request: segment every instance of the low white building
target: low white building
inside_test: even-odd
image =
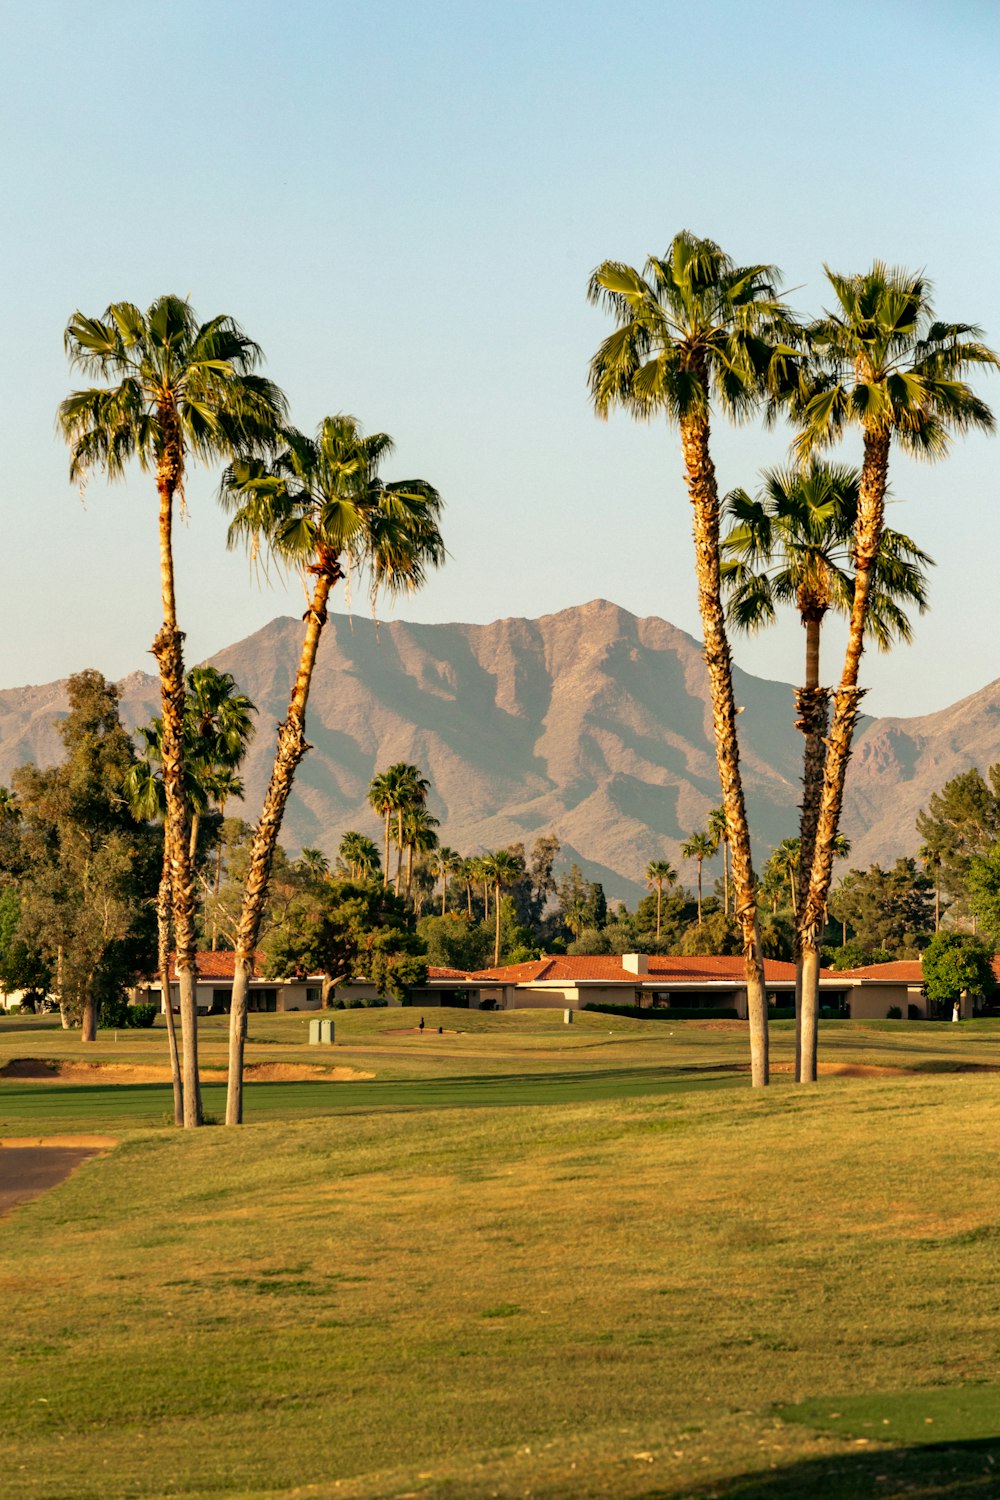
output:
[[[249,983],[248,1008],[250,1012],[274,1012],[318,1010],[322,1007],[323,977],[313,975],[287,979],[254,977]],[[196,1004],[199,1014],[222,1014],[230,1011],[235,967],[235,953],[221,950],[197,952]],[[165,1009],[160,981],[158,977],[142,981],[130,991],[130,1001],[137,1004],[153,1003],[163,1013]],[[179,1011],[179,986],[171,955],[170,980],[171,1001],[175,1014]],[[264,955],[257,955],[259,968]]]

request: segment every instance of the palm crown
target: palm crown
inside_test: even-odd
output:
[[[226,469],[219,496],[233,516],[229,531],[229,545],[245,540],[256,557],[262,538],[279,562],[300,566],[335,581],[353,567],[368,570],[373,597],[382,588],[391,593],[419,588],[429,566],[439,566],[446,555],[437,522],[443,505],[437,491],[422,479],[386,483],[377,474],[381,461],[393,451],[392,439],[384,432],[364,436],[355,418],[343,414],[324,418],[314,440],[291,428],[284,432],[285,447],[269,465],[257,460],[239,460]]]
[[[101,318],[89,318],[77,311],[67,325],[64,342],[72,367],[114,383],[73,392],[59,406],[58,423],[71,448],[71,478],[83,478],[91,468],[101,468],[113,479],[121,478],[130,459],[136,458],[143,469],[169,470],[164,476],[173,488],[182,483],[186,451],[203,460],[268,447],[285,415],[285,399],[273,382],[253,373],[261,359],[261,351],[232,318],[222,315],[200,325],[189,302],[171,294],[158,298],[145,313],[129,302],[112,303]]]
[[[795,445],[802,456],[838,440],[846,426],[855,425],[872,434],[895,435],[906,451],[918,457],[937,458],[947,450],[950,431],[993,430],[993,413],[962,378],[971,366],[998,366],[998,356],[983,343],[977,326],[936,320],[931,301],[931,285],[924,275],[876,261],[868,272],[846,276],[825,268],[837,305],[805,331],[811,356],[795,389],[791,405],[802,429]]]
[[[728,591],[727,617],[738,628],[751,633],[774,621],[780,603],[796,607],[804,623],[821,623],[829,610],[849,615],[854,590],[853,541],[857,517],[860,475],[855,468],[814,461],[807,468],[764,471],[762,488],[756,499],[740,488],[725,496],[724,514],[731,524],[723,542],[722,576]],[[907,535],[884,528],[874,566],[865,624],[866,633],[886,652],[895,638],[909,642],[913,632],[902,604],[914,604],[922,614],[926,608],[926,568],[934,563]]]
[[[733,418],[745,417],[754,407],[762,390],[775,392],[789,380],[788,365],[797,352],[789,341],[795,332],[791,317],[778,295],[778,272],[771,265],[738,266],[713,242],[682,230],[672,241],[664,257],[647,259],[642,274],[623,262],[606,261],[593,272],[588,289],[589,300],[607,307],[619,326],[601,344],[590,365],[590,391],[599,416],[618,403],[645,420],[661,410],[678,423],[692,415],[706,415],[713,399]]]

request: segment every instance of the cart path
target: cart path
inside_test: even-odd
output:
[[[7,1213],[18,1204],[38,1196],[63,1180],[85,1160],[118,1143],[113,1138],[100,1136],[65,1136],[52,1138],[10,1137],[0,1140],[0,1215]]]

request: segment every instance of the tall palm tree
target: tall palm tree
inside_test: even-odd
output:
[[[434,855],[432,865],[432,873],[435,879],[441,879],[441,916],[445,915],[446,911],[449,876],[458,873],[463,862],[454,849],[439,844]]]
[[[494,892],[495,920],[495,939],[494,966],[499,965],[500,951],[500,931],[502,894],[504,889],[509,889],[524,873],[524,861],[510,849],[499,849],[484,856],[482,860],[482,869]]]
[[[655,889],[657,898],[656,911],[656,939],[659,940],[661,935],[661,921],[662,893],[664,884],[670,887],[676,884],[678,878],[676,870],[667,860],[653,860],[646,865],[645,875],[648,889]]]
[[[430,783],[421,773],[418,767],[405,763],[399,763],[392,769],[396,772],[394,809],[396,822],[397,864],[394,889],[396,896],[400,894],[404,853],[407,847],[404,823],[408,817],[414,817],[425,808],[427,794],[430,789]]]
[[[395,805],[395,779],[393,774],[396,768],[391,766],[387,771],[377,773],[370,783],[368,794],[368,800],[374,811],[382,817],[384,821],[383,887],[388,887],[389,875],[390,822]]]
[[[258,712],[249,697],[241,692],[232,674],[205,665],[192,668],[187,676],[185,712],[188,723],[187,742],[203,769],[203,779],[214,803],[223,805],[232,795],[242,795],[242,783],[238,781],[237,773],[245,758],[255,731],[253,716]],[[192,808],[190,843],[191,859],[195,858],[199,828],[199,812]]]
[[[470,923],[473,917],[472,894],[473,886],[478,878],[476,872],[476,859],[470,856],[461,859],[458,865],[457,872],[465,887],[467,903],[467,916]]]
[[[702,925],[703,863],[715,853],[717,847],[713,841],[712,836],[705,831],[694,832],[681,846],[682,857],[687,860],[695,861],[697,865],[697,895],[698,925]]]
[[[434,830],[439,826],[439,820],[429,813],[422,801],[405,810],[403,816],[402,833],[407,855],[407,869],[405,889],[406,900],[410,901],[413,876],[413,862],[414,854],[429,854],[438,846],[438,837]]]
[[[857,521],[860,475],[855,468],[823,462],[814,457],[803,469],[765,471],[763,487],[757,499],[738,489],[726,497],[724,514],[732,523],[723,543],[723,579],[729,590],[727,615],[736,628],[752,633],[773,621],[781,602],[796,607],[805,633],[804,685],[795,694],[796,722],[804,737],[800,834],[796,846],[800,887],[805,890],[811,873],[821,793],[828,724],[829,692],[820,682],[821,630],[829,611],[849,616],[854,592],[853,536]],[[915,605],[922,614],[926,608],[926,570],[934,561],[901,532],[885,528],[871,572],[865,631],[882,652],[890,650],[895,640],[911,641],[913,632],[903,605]],[[819,1019],[809,994],[803,1011],[801,946],[797,936],[796,1037],[814,1038]],[[802,913],[798,902],[792,901],[797,934]]]
[[[183,1042],[185,1126],[197,1126],[201,1119],[197,1047],[195,896],[187,808],[184,798],[183,735],[184,697],[183,635],[177,621],[172,540],[175,497],[183,503],[187,462],[193,458],[208,461],[270,450],[285,412],[284,396],[271,382],[255,374],[262,352],[230,317],[223,315],[201,325],[188,301],[168,294],[157,299],[145,313],[128,302],[112,303],[101,318],[89,318],[77,311],[66,326],[65,345],[71,366],[106,383],[74,392],[61,403],[57,422],[71,449],[70,478],[83,482],[92,470],[103,471],[111,481],[123,478],[130,459],[154,474],[159,501],[159,539],[163,623],[153,643],[161,684],[163,780],[167,812],[165,835],[169,856]]]
[[[723,908],[725,917],[729,916],[729,843],[725,809],[724,805],[711,810],[707,822],[707,831],[714,844],[713,854],[721,848],[723,852]]]
[[[354,417],[339,415],[324,419],[314,440],[290,428],[284,433],[285,447],[271,464],[235,462],[224,475],[220,498],[233,514],[229,535],[231,545],[245,540],[256,557],[262,544],[279,565],[296,566],[316,580],[308,607],[301,657],[285,720],[279,726],[275,759],[262,813],[253,835],[237,937],[230,1029],[227,1124],[241,1124],[244,1041],[247,995],[275,849],[295,770],[308,748],[305,731],[308,696],[331,588],[352,569],[367,571],[373,604],[380,590],[395,594],[421,586],[428,568],[444,561],[444,548],[438,524],[442,501],[431,485],[416,479],[388,484],[379,477],[379,463],[392,452],[392,441],[384,432],[365,437]]]
[[[185,1124],[184,1088],[174,1020],[170,978],[171,868],[170,851],[166,836],[167,803],[162,771],[162,723],[155,717],[149,725],[137,729],[136,733],[145,748],[129,770],[122,788],[133,816],[140,822],[160,822],[164,826],[163,859],[156,906],[158,943],[158,970],[167,1032],[176,1125]],[[185,799],[194,819],[207,807],[209,796],[194,756],[189,753],[184,758]],[[185,715],[186,739],[190,719]]]
[[[862,695],[858,682],[875,568],[881,545],[892,439],[913,456],[930,460],[945,456],[952,432],[993,431],[994,419],[989,407],[974,393],[964,378],[973,367],[1000,367],[1000,361],[973,325],[938,322],[932,308],[930,284],[924,276],[876,262],[869,271],[848,277],[826,270],[836,305],[806,331],[811,359],[792,398],[792,411],[802,427],[796,444],[800,459],[837,442],[848,428],[860,428],[863,454],[853,546],[855,575],[843,668],[834,700],[816,828],[814,855],[799,928],[803,957],[803,1012],[818,1013],[819,950],[843,797],[844,782]],[[803,1042],[802,1079],[810,1083],[816,1079],[815,1036]]]
[[[769,1081],[766,995],[749,831],[740,770],[731,659],[720,592],[719,526],[720,500],[710,445],[710,424],[713,402],[734,421],[750,416],[769,393],[772,397],[789,384],[788,365],[796,353],[788,341],[791,319],[777,294],[778,274],[770,265],[739,267],[715,244],[684,231],[675,236],[663,259],[649,258],[642,274],[620,262],[606,261],[592,274],[588,295],[608,308],[618,326],[600,346],[590,365],[590,387],[597,414],[605,417],[613,406],[622,406],[641,421],[661,413],[679,428],[687,486],[692,508],[699,604],[712,697],[717,759],[729,832],[736,910],[741,929],[749,1012],[752,1081],[758,1087]]]

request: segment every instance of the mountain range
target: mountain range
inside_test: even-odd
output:
[[[440,820],[442,841],[466,854],[553,832],[562,840],[564,863],[575,860],[613,896],[636,898],[648,860],[668,857],[690,882],[694,871],[681,860],[680,845],[720,801],[706,675],[699,642],[659,617],[638,618],[615,604],[600,600],[535,619],[511,618],[485,625],[390,623],[332,614],[321,645],[309,705],[308,737],[313,748],[300,767],[282,835],[289,849],[316,845],[332,856],[344,830],[355,827],[379,840],[381,826],[365,800],[371,776],[395,760],[417,763],[432,782],[430,809]],[[965,768],[1000,761],[1000,686],[1000,680],[947,709],[917,718],[862,718],[848,775],[843,828],[852,841],[851,866],[891,860],[916,848],[915,814],[945,781]],[[735,669],[744,776],[758,865],[776,842],[796,831],[801,738],[793,727],[792,688]],[[258,728],[244,770],[247,792],[242,815],[254,819],[269,776],[276,722],[283,716],[299,655],[302,623],[281,617],[212,658],[258,704]],[[0,691],[0,784],[25,760],[51,765],[62,755],[56,722],[66,709],[65,681]],[[137,671],[120,683],[122,720],[131,730],[158,712],[158,680]]]

